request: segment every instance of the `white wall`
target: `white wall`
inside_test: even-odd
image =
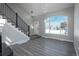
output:
[[[2,42],[7,42],[8,45],[19,44],[26,42],[30,39],[29,37],[24,34],[16,28],[14,27],[16,26],[12,26],[11,23],[6,23],[3,28],[2,33]]]
[[[75,6],[74,10],[75,8],[74,13],[74,44],[77,55],[79,56],[79,4],[75,4]]]
[[[73,42],[74,36],[74,32],[73,34],[74,30],[73,31],[74,27],[74,23],[73,25],[74,21],[74,7],[69,7],[71,8],[68,8],[54,12],[47,13],[36,17],[33,18],[35,18],[34,21],[38,21],[39,22],[39,26],[38,33],[39,31],[38,35],[40,35],[44,37],[51,38],[59,39],[60,40]],[[62,15],[70,17],[68,19],[68,27],[69,29],[68,36],[61,35],[53,34],[45,34],[44,31],[45,33],[44,29],[45,31],[44,20],[45,19],[49,16],[55,16],[56,15],[60,15],[58,16]]]

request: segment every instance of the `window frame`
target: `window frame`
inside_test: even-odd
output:
[[[44,21],[45,23],[45,32],[43,33],[48,34],[58,34],[56,33],[51,33],[51,31],[50,26],[51,28],[50,19],[48,18],[53,17],[55,16],[51,16],[47,17]],[[63,17],[64,18],[65,16],[66,20],[63,22],[66,22],[67,25],[66,26],[67,29],[64,29],[64,30],[66,34],[59,33],[58,35],[66,35],[67,37],[68,33],[68,21],[69,17],[64,15],[63,16],[61,15],[55,15],[59,17]],[[49,26],[48,24],[49,28],[49,33],[46,33],[46,21],[48,21],[49,19]],[[61,24],[61,23],[60,22],[60,24]]]

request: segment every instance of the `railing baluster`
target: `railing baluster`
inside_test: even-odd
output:
[[[28,36],[30,36],[30,26],[28,24]]]
[[[16,29],[18,26],[18,14],[16,12]]]

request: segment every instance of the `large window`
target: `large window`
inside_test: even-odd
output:
[[[54,34],[58,34],[67,35],[68,33],[68,16],[51,16],[46,19],[45,20],[45,33]]]

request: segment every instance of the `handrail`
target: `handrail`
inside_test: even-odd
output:
[[[3,16],[4,16],[10,21],[13,23],[14,23],[14,24],[17,28],[21,28],[21,31],[22,29],[24,33],[26,33],[29,37],[30,35],[30,26],[26,24],[23,20],[18,14],[19,13],[17,13],[10,7],[9,6],[7,3],[2,3],[3,5]],[[21,23],[21,24],[20,25],[20,23]],[[24,26],[24,27],[23,28],[23,26]],[[27,30],[26,31],[26,29],[27,29]],[[29,34],[27,34],[27,33],[28,33]]]
[[[16,12],[16,27],[18,27],[18,14]]]
[[[12,12],[16,13],[13,9],[8,6],[6,2],[5,4]]]

